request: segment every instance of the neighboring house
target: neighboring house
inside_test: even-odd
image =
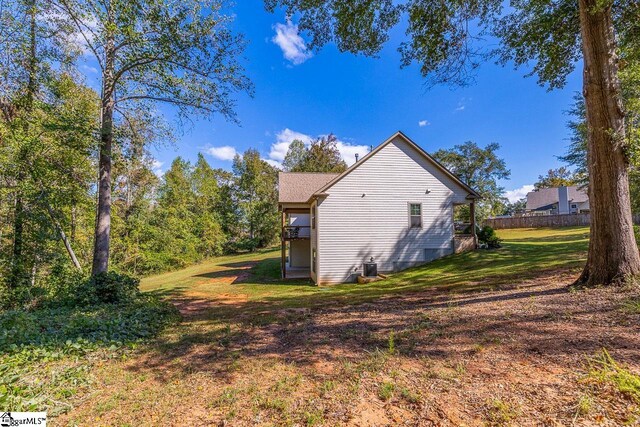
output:
[[[589,212],[589,200],[586,190],[575,186],[561,187],[539,189],[528,193],[526,197],[527,201],[526,206],[526,215],[543,215],[572,214],[576,213]]]
[[[279,173],[279,204],[282,215],[282,277],[310,277],[317,285],[352,281],[363,272],[364,263],[373,258],[380,273],[396,271],[476,246],[475,235],[455,235],[453,216],[455,205],[469,204],[473,213],[478,194],[436,161],[401,132],[397,132],[341,174],[315,173]]]

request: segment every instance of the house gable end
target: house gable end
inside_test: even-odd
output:
[[[450,186],[455,186],[459,190],[466,192],[466,198],[471,199],[476,199],[481,197],[479,194],[442,165],[403,133],[398,131],[388,139],[378,146],[364,157],[350,167],[344,172],[330,181],[313,195],[312,198],[325,196],[329,193],[329,189],[356,170],[376,156],[390,144],[394,144],[398,146],[405,145],[408,149],[413,151],[417,156],[412,157],[419,164],[418,158],[424,159],[440,172],[442,177],[441,181],[446,182]]]

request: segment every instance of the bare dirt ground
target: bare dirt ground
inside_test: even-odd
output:
[[[91,390],[75,404],[75,409],[56,420],[56,424],[102,425],[214,425],[481,426],[485,425],[550,426],[570,425],[601,426],[640,425],[639,396],[619,385],[638,378],[623,374],[640,374],[640,311],[636,307],[640,292],[633,289],[598,289],[571,291],[566,287],[578,274],[578,270],[547,272],[534,280],[504,286],[497,290],[460,294],[434,288],[356,305],[350,305],[243,312],[244,298],[229,298],[227,305],[237,304],[238,316],[229,321],[217,321],[216,308],[197,296],[179,301],[185,321],[150,346],[99,367]],[[604,348],[624,371],[613,371],[603,361]]]

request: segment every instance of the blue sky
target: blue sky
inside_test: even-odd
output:
[[[267,13],[260,0],[244,0],[233,7],[236,18],[234,26],[248,41],[244,62],[248,75],[255,85],[255,96],[238,95],[237,113],[240,125],[225,122],[221,117],[197,122],[178,137],[175,146],[152,148],[160,169],[165,171],[177,155],[192,160],[202,151],[213,167],[230,168],[232,155],[252,147],[258,149],[266,159],[273,163],[281,160],[287,145],[294,137],[313,137],[329,133],[337,134],[346,160],[350,163],[355,152],[366,152],[369,145],[376,145],[400,129],[430,153],[471,139],[482,146],[497,141],[502,147],[500,152],[511,171],[511,179],[501,183],[508,190],[524,190],[550,168],[561,166],[555,156],[563,154],[567,145],[566,111],[571,104],[573,93],[581,89],[581,73],[579,69],[570,76],[564,89],[550,92],[537,84],[535,77],[525,78],[526,70],[485,63],[479,69],[475,84],[462,88],[437,87],[427,90],[416,66],[400,69],[400,57],[397,48],[403,37],[403,31],[397,28],[378,59],[340,53],[332,44],[313,54],[306,49],[304,34],[298,34],[295,22],[287,23],[283,12]]]

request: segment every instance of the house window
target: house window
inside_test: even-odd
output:
[[[410,203],[409,206],[409,214],[410,220],[409,222],[410,228],[422,228],[422,208],[421,210],[422,205],[418,204]]]
[[[576,209],[577,207],[577,205],[576,204],[572,204],[571,207],[571,208]]]
[[[312,206],[311,213],[311,228],[314,229],[316,228],[316,207],[314,206]]]
[[[313,248],[312,251],[312,269],[313,273],[316,273],[316,261],[317,255],[316,248]]]

